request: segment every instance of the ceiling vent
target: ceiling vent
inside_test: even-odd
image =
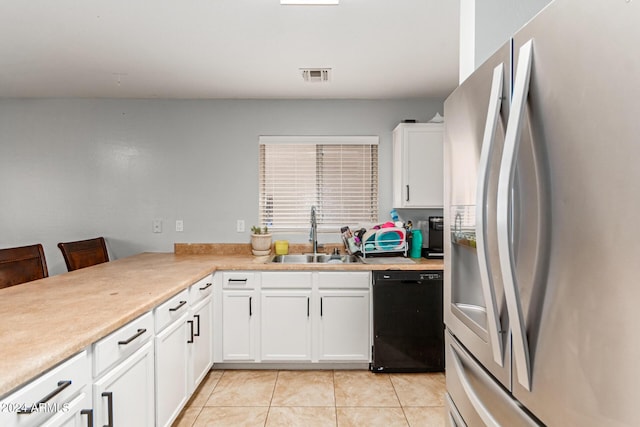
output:
[[[282,5],[339,5],[339,0],[281,0],[280,3]]]
[[[303,78],[305,82],[326,82],[330,81],[330,76],[331,68],[304,68],[300,69]]]

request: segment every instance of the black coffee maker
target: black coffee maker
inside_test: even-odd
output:
[[[427,258],[443,258],[443,236],[444,224],[442,216],[433,216],[428,218],[429,227],[428,234],[428,242],[427,247],[423,249],[424,255]]]

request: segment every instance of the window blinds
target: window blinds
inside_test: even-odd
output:
[[[378,137],[260,137],[259,174],[259,212],[261,224],[274,229],[292,231],[310,229],[310,206],[317,206],[318,229],[338,232],[341,226],[377,222],[378,218]]]

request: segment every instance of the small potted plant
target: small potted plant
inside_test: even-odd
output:
[[[262,227],[252,226],[251,245],[253,254],[257,256],[267,255],[271,252],[272,239],[272,235],[268,230],[267,226]]]

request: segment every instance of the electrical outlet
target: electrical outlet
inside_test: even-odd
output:
[[[154,219],[152,225],[153,223],[152,227],[153,233],[162,233],[162,220],[160,219]]]
[[[237,232],[244,232],[245,230],[245,221],[241,219],[237,220],[237,228],[236,226]]]
[[[175,229],[176,232],[182,232],[184,231],[184,227],[183,220],[176,220]]]

